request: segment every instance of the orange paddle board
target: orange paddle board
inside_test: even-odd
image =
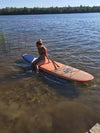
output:
[[[47,61],[46,63],[40,66],[40,69],[45,72],[60,78],[68,80],[79,81],[89,81],[94,79],[93,75],[90,74],[84,71],[74,68],[75,67],[68,66],[58,62],[50,60],[50,62]],[[25,55],[24,53],[23,58],[30,63],[37,58],[38,58],[37,56],[26,54]]]

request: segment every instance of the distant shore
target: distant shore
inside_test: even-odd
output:
[[[100,6],[95,6],[91,7],[89,6],[85,6],[73,7],[67,6],[69,7],[53,7],[43,8],[45,7],[41,8],[37,7],[31,8],[24,7],[24,8],[8,7],[0,9],[0,15],[26,15],[30,14],[28,15],[37,14],[61,14],[76,13],[93,13],[100,12]]]

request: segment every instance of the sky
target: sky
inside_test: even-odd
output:
[[[79,5],[88,6],[100,6],[100,0],[0,0],[0,8],[9,7],[53,7],[51,6],[56,7],[56,6],[59,7],[64,7],[69,5],[72,6],[81,6]]]

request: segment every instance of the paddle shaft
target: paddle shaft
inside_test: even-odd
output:
[[[60,67],[57,63],[55,63],[55,61],[52,60],[52,59],[50,59],[52,62],[56,70],[57,69],[57,67]],[[55,66],[55,65],[57,65]],[[56,67],[56,66],[58,66]]]

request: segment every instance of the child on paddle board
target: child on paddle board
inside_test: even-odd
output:
[[[39,39],[36,43],[37,48],[38,50],[39,56],[36,60],[32,62],[31,67],[32,67],[32,71],[33,71],[35,67],[37,71],[38,72],[40,66],[42,65],[48,60],[49,63],[49,59],[47,55],[47,51],[45,47],[44,47],[41,39]]]

